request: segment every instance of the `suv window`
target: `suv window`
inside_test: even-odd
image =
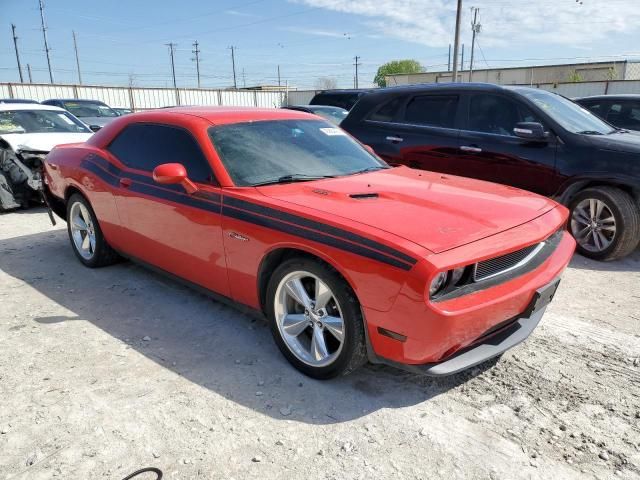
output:
[[[405,97],[395,97],[385,103],[379,108],[375,111],[369,116],[368,120],[384,122],[391,122],[395,118],[398,111]]]
[[[182,163],[187,170],[189,178],[194,181],[204,183],[212,183],[213,175],[210,167],[195,139],[184,129],[167,125],[147,124],[130,124],[108,145],[108,150],[127,166],[150,172],[159,165],[166,163]]]
[[[628,128],[637,130],[640,129],[640,102],[621,102],[613,102],[606,116],[607,121],[617,126],[624,128]]]
[[[468,128],[473,131],[503,135],[514,136],[513,129],[518,122],[535,122],[542,123],[529,109],[507,98],[501,96],[488,94],[475,94],[470,98]]]
[[[404,117],[404,123],[419,125],[453,128],[455,124],[455,119],[458,102],[458,96],[450,95],[424,95],[422,96],[417,96],[410,100],[406,107]]]

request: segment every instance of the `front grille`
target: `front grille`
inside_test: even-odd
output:
[[[473,273],[473,278],[476,282],[488,279],[515,269],[527,263],[543,248],[545,242],[541,242],[521,249],[502,256],[497,257],[476,263]]]

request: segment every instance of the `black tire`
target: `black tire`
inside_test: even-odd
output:
[[[595,199],[604,202],[615,218],[616,232],[612,242],[607,248],[596,252],[586,249],[577,241],[577,252],[586,257],[602,261],[609,261],[624,257],[634,251],[640,241],[640,208],[631,195],[618,188],[607,186],[588,188],[580,192],[572,199],[569,207],[570,211],[569,229],[574,237],[576,236],[571,224],[571,219],[578,204],[587,199]]]
[[[267,287],[266,302],[266,312],[274,339],[281,352],[294,367],[309,377],[320,379],[327,379],[350,373],[367,362],[365,342],[364,325],[360,304],[346,281],[331,267],[319,260],[305,257],[296,257],[287,260],[277,267],[272,275]],[[275,310],[276,292],[281,281],[290,273],[297,271],[302,271],[311,273],[320,279],[329,287],[340,307],[344,323],[344,338],[342,349],[333,362],[328,365],[320,367],[315,367],[301,361],[288,347],[280,332],[276,321]]]
[[[77,258],[87,267],[92,268],[96,268],[110,265],[118,262],[121,258],[110,246],[104,238],[95,214],[89,202],[81,195],[75,192],[69,199],[66,206],[66,215],[68,236],[73,250]],[[71,212],[72,208],[75,203],[80,203],[85,207],[89,214],[94,227],[95,239],[95,249],[91,258],[86,258],[81,255],[76,246],[72,235],[71,224]]]

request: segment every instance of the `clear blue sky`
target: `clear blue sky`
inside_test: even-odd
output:
[[[131,79],[137,86],[167,86],[172,84],[167,42],[177,42],[176,65],[178,86],[196,86],[192,44],[196,39],[200,42],[202,86],[225,87],[232,85],[230,45],[236,46],[236,68],[239,86],[243,85],[243,69],[247,86],[277,83],[277,64],[281,69],[282,81],[299,88],[312,88],[319,77],[334,77],[340,87],[352,87],[354,73],[353,56],[361,56],[360,86],[369,86],[379,65],[392,59],[415,58],[430,70],[446,69],[449,42],[453,40],[455,0],[183,0],[179,2],[140,0],[118,1],[44,0],[54,78],[57,82],[72,83],[77,82],[71,30],[76,32],[84,84],[127,85]],[[614,56],[640,57],[640,7],[637,0],[582,0],[582,6],[574,0],[465,0],[462,31],[467,63],[470,44],[470,6],[479,6],[482,26],[476,60],[478,67],[490,66],[557,63],[608,59]],[[0,0],[3,40],[0,44],[0,81],[18,81],[10,24],[16,24],[22,63],[26,78],[26,64],[31,64],[34,82],[48,82],[37,0]]]

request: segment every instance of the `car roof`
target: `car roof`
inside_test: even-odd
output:
[[[189,107],[172,107],[130,114],[124,117],[130,121],[151,121],[156,120],[160,121],[169,114],[195,116],[206,120],[215,125],[267,120],[306,119],[318,119],[315,115],[297,110],[288,109],[266,108],[246,107],[224,106],[220,107],[216,106],[191,106]]]
[[[52,111],[67,112],[62,108],[50,105],[35,104],[29,103],[7,103],[5,104],[0,104],[0,111],[30,110],[48,110]]]
[[[38,104],[39,102],[35,100],[30,99],[10,98],[0,98],[0,104],[5,103],[13,103],[11,104],[19,103]]]
[[[48,99],[44,101],[55,101],[66,102],[87,103],[98,103],[106,105],[105,103],[99,100],[86,99],[62,98],[51,98],[53,99]]]
[[[575,101],[590,100],[612,100],[621,99],[636,100],[640,100],[640,94],[613,94],[609,95],[598,95],[582,97],[578,97],[574,99]]]

